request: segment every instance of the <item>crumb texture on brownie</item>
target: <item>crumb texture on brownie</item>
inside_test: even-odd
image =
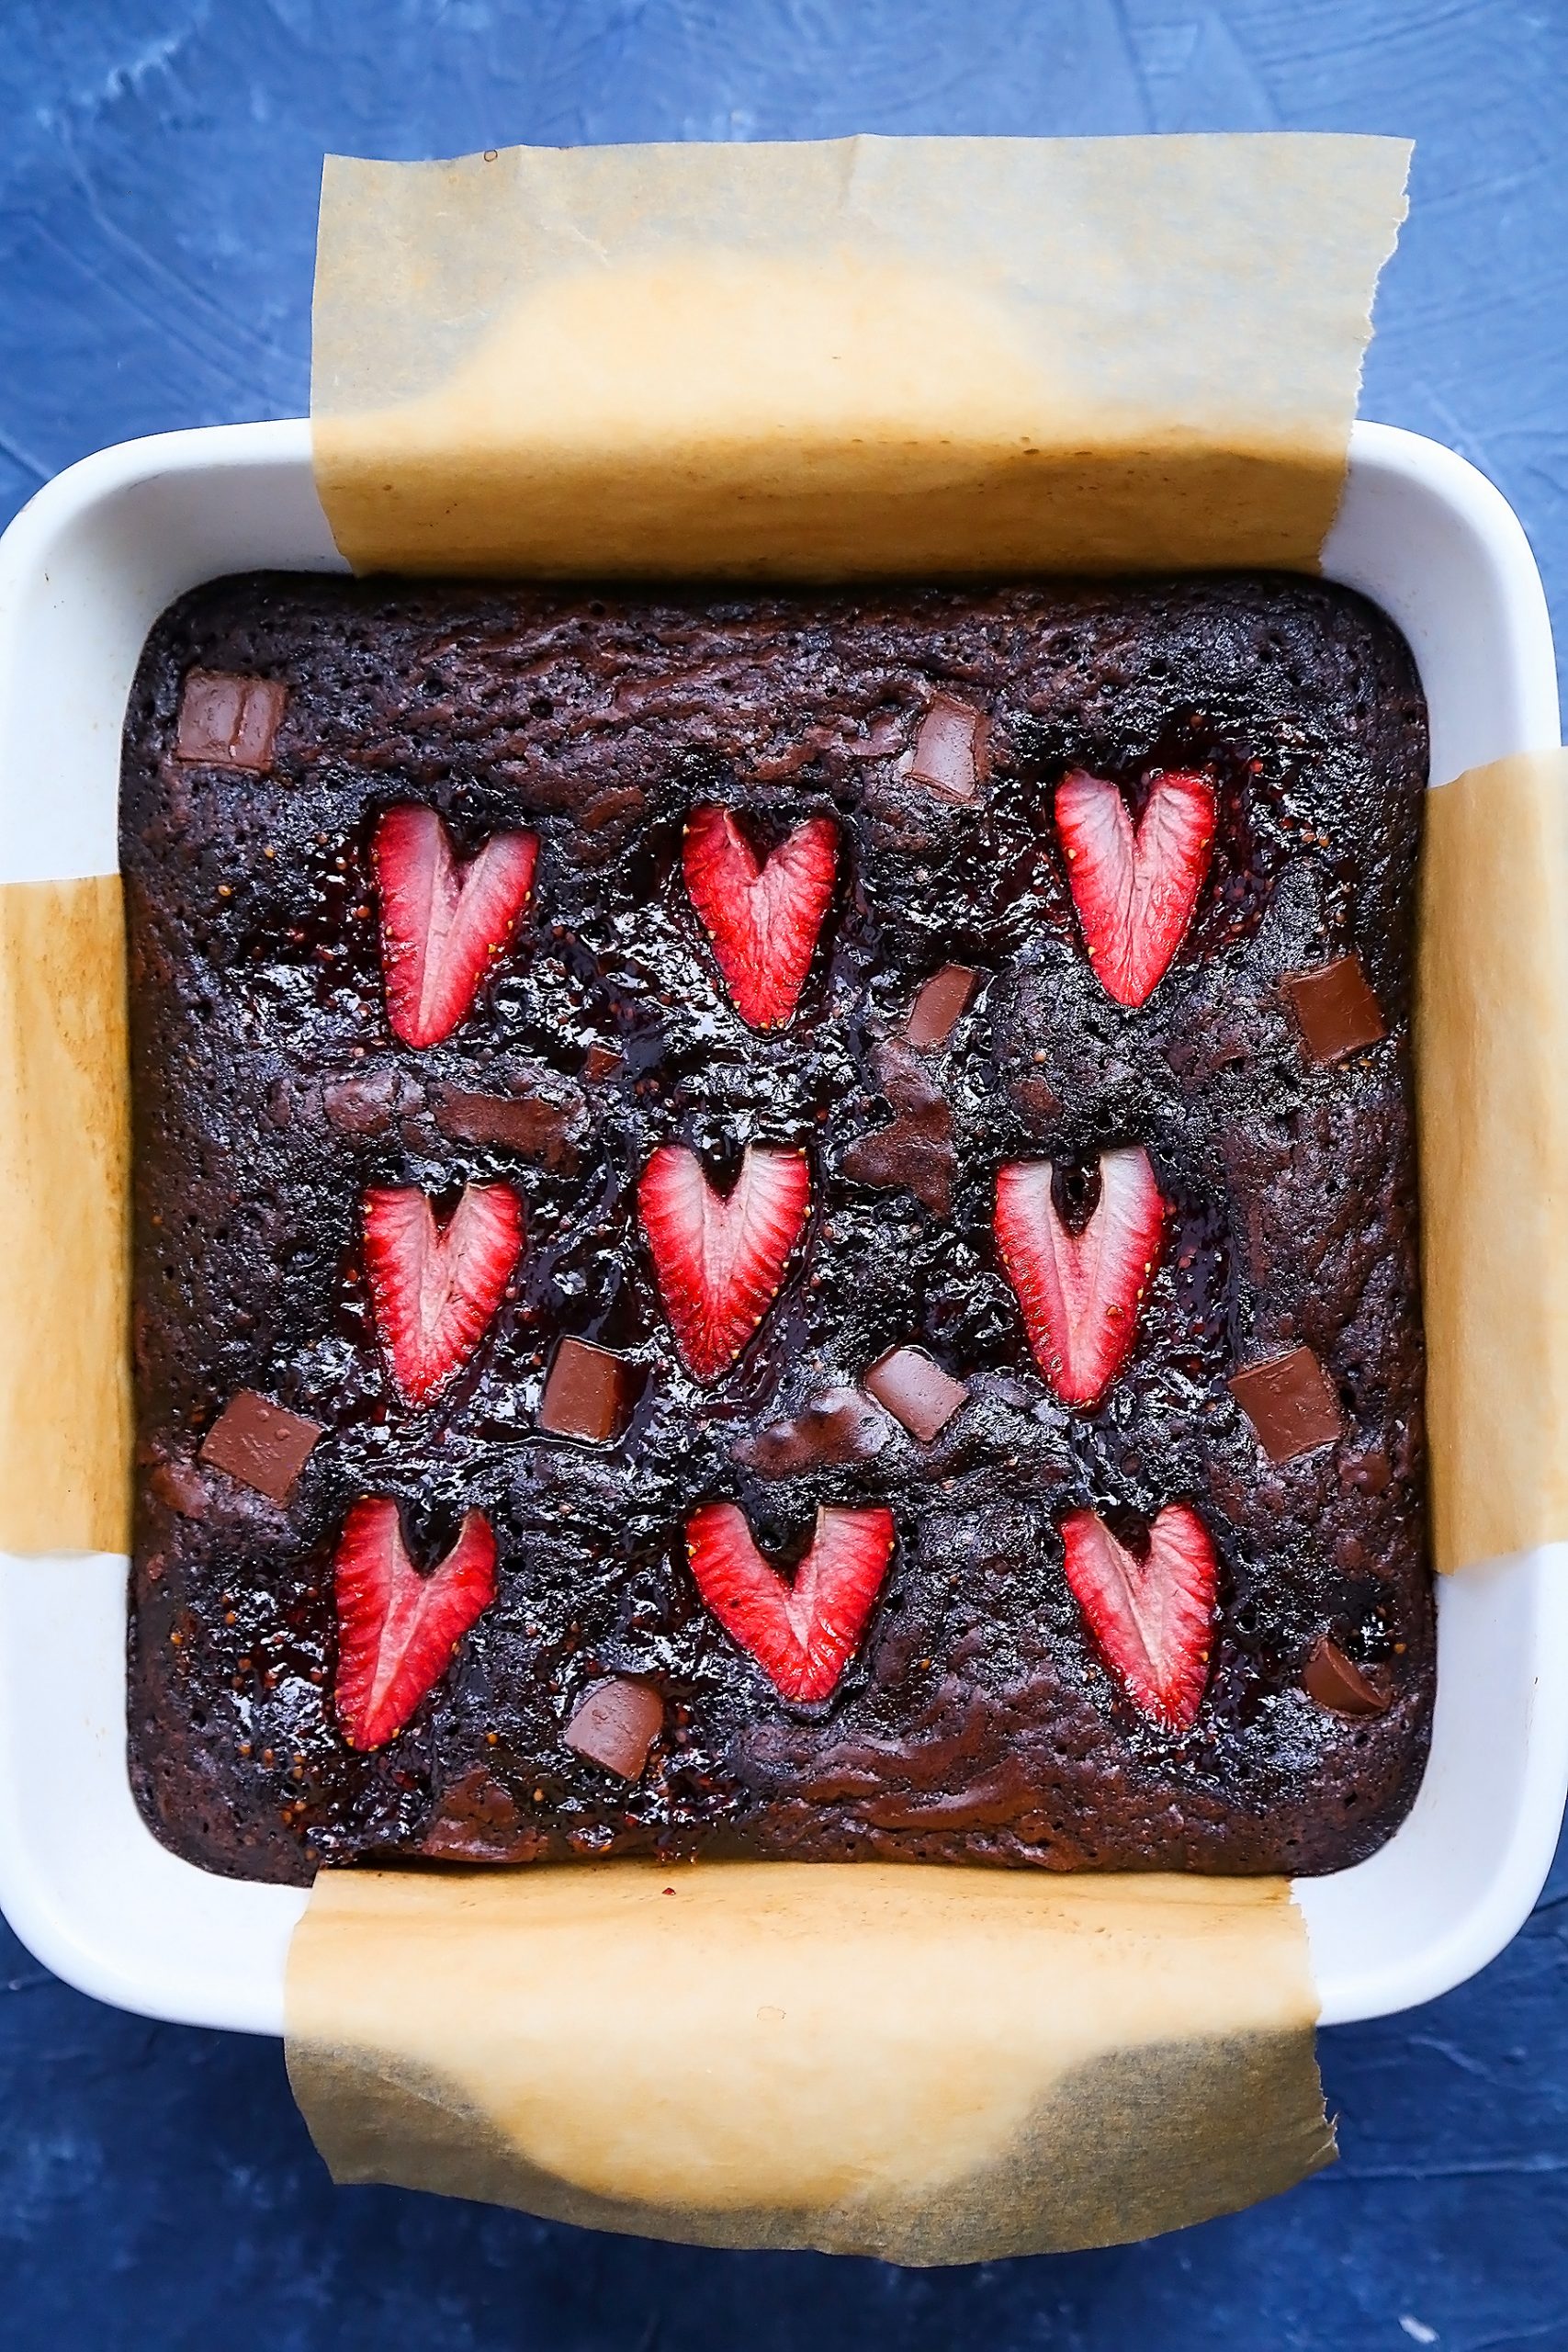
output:
[[[258,575],[198,589],[156,626],[127,716],[121,806],[132,1001],[138,1494],[130,1658],[131,1777],[155,1833],[208,1869],[302,1883],[319,1861],[420,1854],[504,1861],[656,1850],[1303,1873],[1369,1853],[1408,1809],[1426,1758],[1435,1666],[1426,1527],[1410,1035],[1414,887],[1426,775],[1426,712],[1404,641],[1349,591],[1293,576],[762,596],[483,588]]]

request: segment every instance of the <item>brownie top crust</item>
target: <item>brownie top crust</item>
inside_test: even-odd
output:
[[[130,1667],[132,1784],[159,1838],[208,1869],[300,1883],[319,1861],[417,1855],[514,1861],[642,1851],[1310,1873],[1359,1860],[1404,1816],[1426,1758],[1435,1663],[1426,1535],[1409,1001],[1427,722],[1409,653],[1393,626],[1350,591],[1286,575],[783,595],[480,587],[253,574],[186,596],[152,631],[129,703],[121,797],[132,1011],[138,1478]]]

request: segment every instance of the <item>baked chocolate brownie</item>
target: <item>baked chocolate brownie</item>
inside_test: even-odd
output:
[[[1364,1857],[1404,1815],[1423,1770],[1433,1688],[1409,1041],[1414,885],[1426,773],[1425,707],[1404,641],[1354,594],[1294,576],[786,595],[430,585],[255,575],[195,592],[153,630],[129,705],[122,792],[133,1023],[138,1490],[130,1660],[131,1776],[148,1823],[175,1851],[220,1872],[301,1882],[318,1860],[417,1855],[509,1861],[657,1851],[1312,1873]]]

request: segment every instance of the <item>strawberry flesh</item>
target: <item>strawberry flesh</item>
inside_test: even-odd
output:
[[[638,1205],[661,1299],[682,1359],[694,1379],[705,1383],[717,1379],[739,1355],[777,1295],[788,1260],[804,1228],[810,1201],[810,1176],[805,1155],[796,1149],[748,1146],[737,1182],[727,1198],[714,1190],[694,1152],[682,1145],[663,1145],[653,1152],[639,1181]]]
[[[489,1521],[478,1510],[467,1513],[455,1545],[428,1576],[416,1570],[403,1542],[398,1505],[387,1498],[361,1497],[348,1512],[333,1566],[339,1645],[333,1705],[348,1745],[365,1750],[384,1746],[407,1723],[423,1696],[445,1674],[457,1645],[495,1598],[496,1544]]]
[[[839,829],[831,818],[813,818],[802,823],[761,863],[728,810],[708,804],[694,810],[686,826],[683,852],[684,875],[689,896],[708,934],[729,994],[743,1021],[760,1031],[784,1025],[793,1015],[804,987],[836,882]]]
[[[525,832],[495,833],[467,865],[457,866],[444,823],[433,808],[404,804],[384,811],[374,836],[373,855],[379,900],[382,962],[389,1018],[394,1035],[412,1047],[426,1047],[447,1038],[469,1012],[489,966],[504,951],[529,899],[537,855],[537,838]]]
[[[1073,896],[1089,957],[1101,985],[1114,1001],[1129,1008],[1143,1005],[1165,973],[1187,931],[1212,855],[1216,813],[1215,788],[1204,775],[1166,772],[1156,777],[1135,831],[1122,793],[1115,784],[1080,771],[1067,775],[1056,791],[1055,812]]]
[[[1170,1502],[1161,1510],[1148,1530],[1148,1553],[1142,1561],[1122,1545],[1096,1514],[1086,1510],[1067,1515],[1060,1528],[1066,1549],[1066,1577],[1109,1668],[1138,1710],[1170,1732],[1186,1732],[1196,1719],[1208,1677],[1216,1580],[1215,1555],[1206,1528],[1189,1505]]]
[[[1135,1340],[1139,1304],[1164,1246],[1169,1213],[1144,1149],[1134,1147],[1106,1153],[1100,1160],[1100,1198],[1083,1230],[1073,1234],[1059,1216],[1053,1195],[1053,1167],[1049,1161],[1012,1162],[998,1170],[994,1227],[1004,1267],[1021,1304],[1031,1345],[1041,1372],[1057,1397],[1069,1404],[1091,1404],[1102,1396],[1127,1360]]]
[[[895,1537],[894,1515],[885,1507],[860,1509],[823,1507],[818,1512],[813,1542],[788,1584],[759,1552],[743,1512],[731,1503],[704,1505],[689,1519],[686,1534],[690,1566],[705,1603],[731,1638],[756,1658],[783,1697],[797,1703],[816,1703],[830,1696],[856,1648],[891,1557]]]
[[[364,1203],[365,1259],[376,1320],[397,1385],[409,1404],[421,1405],[473,1354],[497,1309],[523,1248],[524,1211],[517,1194],[506,1184],[468,1184],[444,1227],[438,1225],[428,1195],[414,1187],[367,1190]]]

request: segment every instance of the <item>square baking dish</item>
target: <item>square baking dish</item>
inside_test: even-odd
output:
[[[0,540],[0,881],[47,880],[114,871],[121,721],[134,669],[152,622],[175,596],[208,579],[253,569],[344,570],[313,488],[309,425],[301,421],[204,429],[120,445],[77,464],[42,490]],[[285,1960],[303,1892],[220,1878],[176,1859],[155,1841],[133,1805],[125,1759],[127,1561],[120,1555],[0,1557],[0,1908],[37,1958],[81,1991],[154,2018],[281,2033]],[[1416,1807],[1393,1839],[1371,1860],[1333,1876],[1297,1882],[1325,2023],[1384,2015],[1444,1993],[1496,1955],[1529,1912],[1551,1864],[1568,1789],[1568,1544],[1555,1544],[1463,1573],[1439,1588],[1437,1705],[1431,1758]],[[1438,445],[1393,427],[1355,425],[1348,484],[1323,570],[1376,601],[1406,632],[1429,700],[1433,786],[1506,753],[1557,746],[1560,726],[1552,639],[1541,583],[1520,524],[1500,494],[1468,464]]]

